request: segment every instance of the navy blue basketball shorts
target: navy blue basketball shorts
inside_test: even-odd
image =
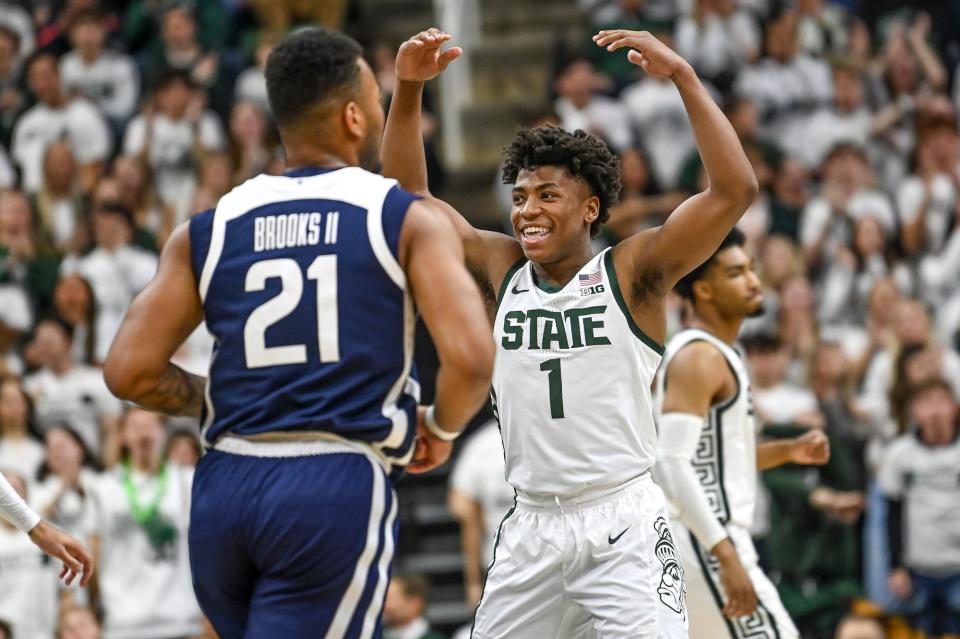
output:
[[[194,588],[200,605],[222,639],[364,639],[381,637],[381,617],[398,532],[396,497],[389,479],[380,466],[363,454],[339,453],[283,458],[252,457],[212,450],[200,460],[193,485],[189,546]]]

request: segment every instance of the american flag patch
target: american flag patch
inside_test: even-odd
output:
[[[598,284],[602,281],[602,272],[598,269],[596,272],[585,274],[579,274],[578,279],[580,287],[594,286]]]

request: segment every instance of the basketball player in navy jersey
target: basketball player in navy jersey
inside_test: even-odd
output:
[[[461,243],[445,215],[386,179],[362,169],[376,158],[384,120],[375,78],[353,39],[314,28],[291,35],[274,49],[265,68],[269,99],[285,147],[288,170],[284,176],[261,175],[242,184],[174,232],[164,250],[155,279],[132,304],[104,364],[107,383],[115,394],[156,412],[200,417],[206,454],[200,461],[194,482],[189,542],[195,590],[200,604],[222,638],[365,638],[381,636],[381,614],[395,545],[397,502],[389,479],[406,466],[422,472],[446,460],[453,437],[483,403],[492,373],[493,347],[479,292],[464,266]],[[418,412],[419,385],[412,367],[414,303],[426,322],[440,354],[436,405]],[[207,379],[188,374],[168,360],[202,320],[216,341]]]

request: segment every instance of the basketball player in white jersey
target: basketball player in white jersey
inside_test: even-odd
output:
[[[93,573],[93,560],[81,543],[45,521],[25,503],[22,497],[0,472],[0,515],[29,537],[34,544],[47,555],[60,559],[64,564],[59,577],[69,586],[77,576],[81,576],[80,585],[87,585]]]
[[[507,480],[516,489],[516,505],[500,528],[474,625],[473,638],[554,639],[567,609],[582,609],[594,631],[604,638],[654,639],[687,637],[682,570],[672,538],[663,493],[649,478],[657,444],[649,389],[661,357],[666,328],[665,295],[683,275],[710,256],[756,195],[756,179],[735,132],[686,61],[646,32],[603,31],[593,41],[611,51],[630,47],[629,58],[651,76],[671,78],[684,100],[711,185],[679,206],[662,227],[640,233],[595,256],[590,243],[619,195],[619,163],[602,141],[582,131],[571,133],[552,127],[520,131],[507,150],[503,180],[513,185],[511,218],[518,241],[502,234],[478,231],[448,207],[464,245],[467,266],[485,293],[498,347],[492,391],[504,442]],[[450,36],[431,29],[402,44],[397,60],[398,86],[391,106],[382,154],[385,175],[398,178],[404,187],[427,195],[420,123],[421,83],[437,75],[461,51],[438,52]]]
[[[757,488],[757,472],[787,463],[824,464],[830,459],[827,439],[821,431],[812,431],[798,438],[757,444],[749,378],[740,354],[732,347],[744,319],[762,312],[762,287],[743,248],[744,234],[733,228],[712,257],[677,283],[676,291],[690,303],[693,315],[688,327],[668,342],[657,382],[659,446],[654,476],[671,501],[674,535],[684,563],[691,639],[788,639],[799,636],[772,583],[760,570],[750,534]]]

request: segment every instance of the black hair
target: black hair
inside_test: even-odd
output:
[[[37,329],[42,324],[49,323],[54,325],[64,332],[71,343],[73,342],[75,331],[75,327],[58,315],[54,313],[51,313],[44,316],[37,324]]]
[[[91,22],[103,26],[104,14],[100,9],[94,6],[77,11],[70,20],[68,26],[68,30],[72,29],[78,25],[87,22]]]
[[[683,298],[692,302],[694,299],[693,286],[695,282],[703,278],[710,267],[721,252],[731,247],[737,246],[740,247],[744,246],[746,238],[743,232],[734,227],[727,235],[713,254],[701,264],[678,281],[674,288],[675,292]]]
[[[544,166],[558,166],[563,168],[573,177],[583,179],[600,202],[598,218],[591,224],[591,236],[597,236],[601,227],[609,218],[610,208],[618,202],[621,188],[618,159],[602,140],[581,130],[571,133],[554,126],[549,125],[536,128],[521,129],[508,147],[504,149],[505,161],[502,172],[503,183],[510,184],[515,182],[520,171],[524,169],[530,170]]]
[[[189,72],[180,69],[170,68],[166,68],[156,76],[152,86],[152,90],[154,94],[158,93],[175,84],[180,84],[192,89],[196,88],[196,84],[192,78]]]
[[[359,80],[359,69],[357,62],[362,54],[362,48],[355,40],[344,34],[319,28],[309,28],[292,34],[274,47],[268,58],[265,73],[270,108],[280,127],[290,126],[317,104],[356,86]]]
[[[114,201],[106,201],[99,204],[94,208],[93,213],[98,213],[116,215],[122,218],[131,228],[135,228],[134,215],[133,211],[121,203]]]
[[[779,351],[783,344],[779,336],[772,333],[757,333],[746,336],[741,339],[741,343],[746,353],[769,353]]]

